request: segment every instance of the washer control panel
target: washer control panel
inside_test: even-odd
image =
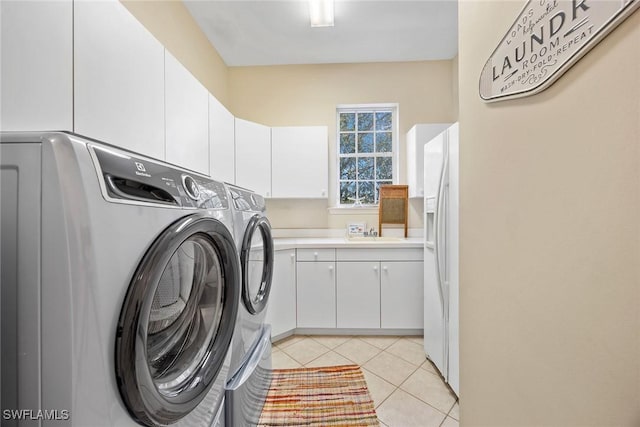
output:
[[[90,143],[89,149],[97,169],[104,197],[109,201],[120,203],[137,204],[149,204],[198,209],[229,209],[229,202],[225,188],[223,183],[185,171],[173,166],[145,158],[139,157],[134,154],[114,148]]]
[[[243,211],[264,212],[266,208],[266,205],[263,197],[258,194],[240,187],[229,185],[228,186],[235,209]]]

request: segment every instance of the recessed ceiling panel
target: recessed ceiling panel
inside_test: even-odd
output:
[[[417,0],[413,1],[357,0],[335,0],[335,25],[331,27],[310,27],[308,2],[304,0],[265,0],[261,1],[227,0],[184,0],[185,4],[201,28],[228,66],[337,63],[384,62],[452,59],[457,53],[457,0]]]

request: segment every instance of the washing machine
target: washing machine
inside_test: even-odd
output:
[[[233,236],[230,202],[223,184],[193,172],[76,135],[65,133],[16,133],[0,132],[1,198],[1,385],[2,425],[110,426],[155,425],[197,426],[224,425],[224,394],[231,361],[231,343],[240,301],[240,266]]]
[[[258,194],[243,188],[227,184],[233,214],[234,234],[240,259],[242,282],[241,300],[232,345],[231,373],[226,389],[226,426],[235,427],[253,426],[257,424],[271,380],[271,326],[264,323],[272,281],[274,253],[270,224],[266,216],[266,208],[264,198]]]

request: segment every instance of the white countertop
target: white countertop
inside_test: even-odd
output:
[[[328,238],[274,238],[274,250],[284,250],[296,248],[423,248],[424,242],[422,238],[411,237],[386,240],[383,238],[378,240],[366,238],[359,240],[350,240],[346,238],[326,237]]]

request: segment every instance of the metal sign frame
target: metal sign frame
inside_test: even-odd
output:
[[[479,81],[479,95],[485,102],[492,102],[534,95],[548,88],[589,51],[623,21],[639,8],[640,0],[528,0],[513,24],[491,55],[482,70]]]

